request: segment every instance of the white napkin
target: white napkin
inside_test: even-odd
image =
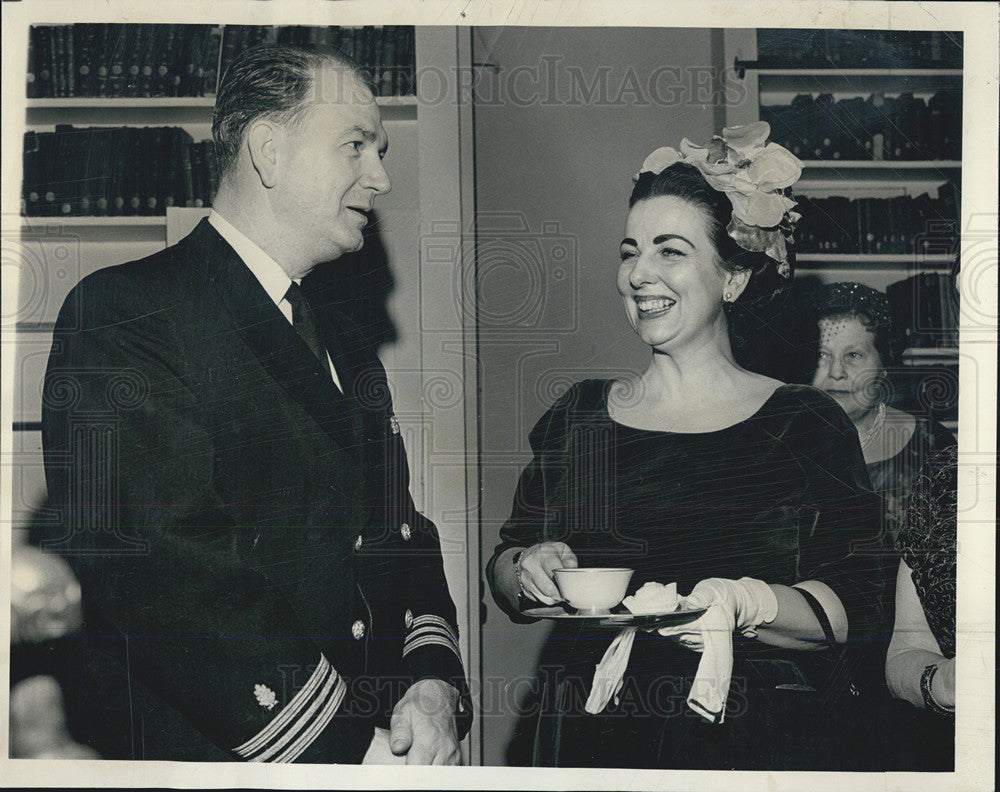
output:
[[[623,679],[632,648],[636,631],[636,627],[624,627],[615,638],[596,667],[591,692],[584,708],[588,713],[597,714],[604,710],[609,700],[616,695],[623,685]]]
[[[624,627],[613,641],[596,667],[591,691],[584,709],[589,713],[596,714],[604,710],[610,700],[620,691],[634,641],[636,627]],[[622,604],[633,614],[668,612],[677,608],[679,603],[676,591],[676,582],[665,586],[659,583],[647,582],[635,594],[624,599]]]

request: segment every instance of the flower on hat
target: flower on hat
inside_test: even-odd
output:
[[[644,171],[656,174],[679,161],[694,165],[713,189],[725,192],[733,208],[733,215],[726,232],[744,249],[764,253],[779,263],[778,272],[787,278],[791,273],[786,250],[799,215],[792,210],[796,203],[787,194],[788,189],[800,178],[803,164],[783,146],[768,142],[770,125],[762,121],[743,126],[727,127],[703,146],[684,138],[678,151],[670,147],[660,147],[647,157],[634,180]]]

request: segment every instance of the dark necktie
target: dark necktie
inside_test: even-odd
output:
[[[301,287],[293,281],[285,294],[285,298],[292,307],[292,322],[294,328],[326,370],[329,371],[329,364],[325,350],[320,338],[315,318],[301,291]]]

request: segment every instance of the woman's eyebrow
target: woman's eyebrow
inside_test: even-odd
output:
[[[688,239],[678,234],[668,234],[659,235],[653,239],[653,244],[659,244],[674,239],[679,239],[683,241],[693,248],[694,246]]]

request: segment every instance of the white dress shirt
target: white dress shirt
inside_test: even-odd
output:
[[[208,216],[209,222],[215,229],[234,250],[255,277],[290,324],[293,324],[292,308],[285,296],[292,281],[279,264],[251,240],[213,209]],[[332,378],[338,389],[343,390],[329,353],[325,352]],[[302,279],[296,279],[297,284]]]

